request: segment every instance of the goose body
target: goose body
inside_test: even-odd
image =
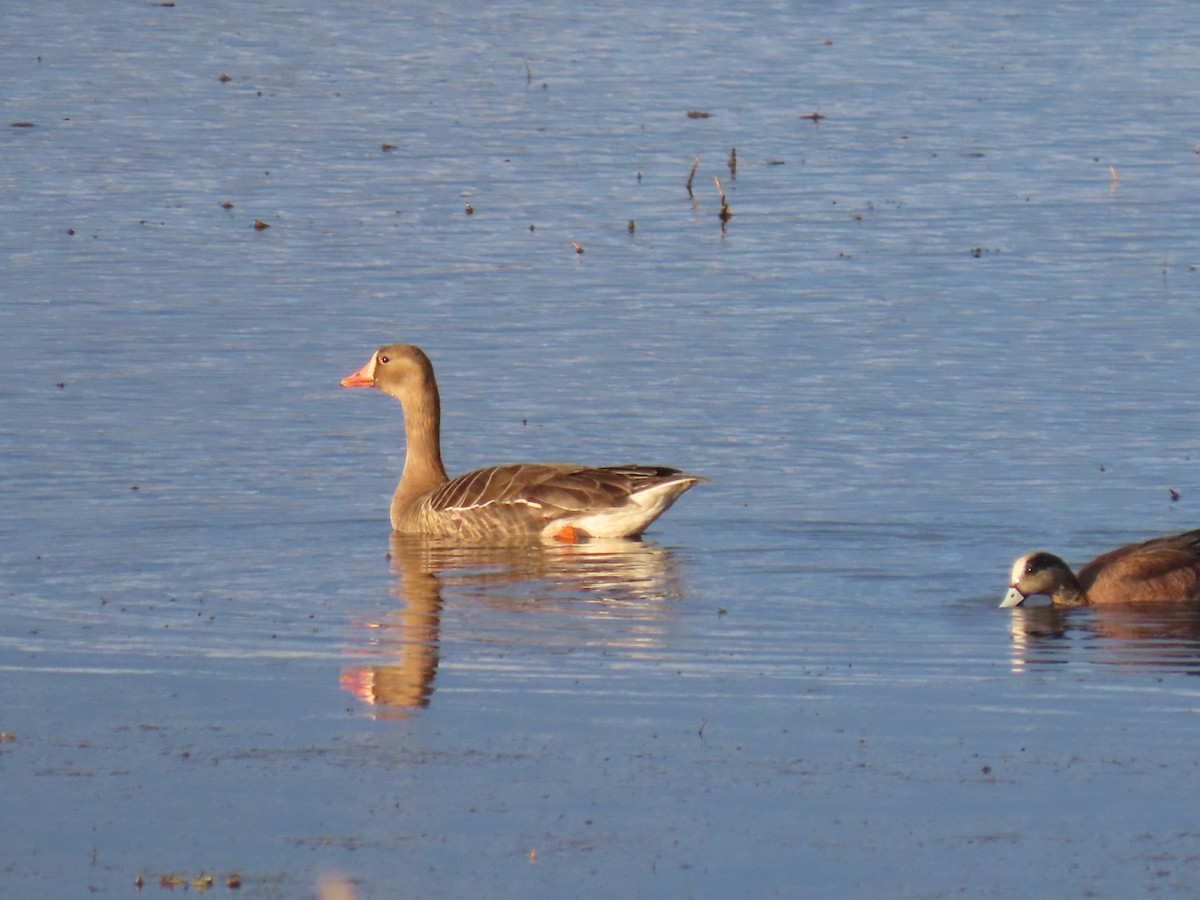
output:
[[[373,387],[401,401],[405,424],[406,454],[402,475],[390,505],[391,525],[396,532],[457,538],[466,541],[528,538],[557,539],[637,537],[684,492],[703,479],[672,468],[636,465],[592,467],[582,465],[518,463],[478,469],[450,479],[442,463],[440,445],[440,399],[431,362],[423,351],[412,345],[397,344],[379,348],[361,369],[341,380],[342,387]]]
[[[1200,601],[1200,529],[1123,546],[1104,554],[1084,565],[1076,575],[1059,557],[1043,551],[1024,555],[1015,562],[1011,573],[1009,590],[1000,605],[1003,609],[1021,605],[1027,597],[1036,594],[1047,594],[1055,606],[1079,606],[1093,604]]]

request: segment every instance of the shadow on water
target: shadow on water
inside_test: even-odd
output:
[[[1012,610],[1011,633],[1012,669],[1018,671],[1079,663],[1191,674],[1200,674],[1200,609],[1193,604],[1138,604],[1066,609],[1051,606],[1023,607]]]
[[[382,716],[402,716],[429,705],[444,645],[451,642],[522,643],[603,645],[607,649],[644,651],[655,643],[671,613],[670,603],[684,597],[674,558],[669,549],[639,540],[610,539],[549,546],[536,543],[478,547],[459,547],[446,540],[392,534],[390,559],[395,580],[392,592],[402,605],[394,611],[354,621],[364,638],[349,651],[363,660],[342,669],[341,685]],[[456,634],[443,636],[447,602],[470,610],[454,618]],[[622,627],[612,628],[613,620],[621,620]]]

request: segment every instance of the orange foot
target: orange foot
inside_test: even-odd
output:
[[[556,540],[566,543],[573,543],[577,542],[579,538],[579,534],[577,530],[574,526],[568,524],[563,526],[555,535]]]

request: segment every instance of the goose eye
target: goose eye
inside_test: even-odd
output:
[[[384,355],[380,355],[378,358],[378,362],[381,364],[386,364],[390,361],[388,356]]]

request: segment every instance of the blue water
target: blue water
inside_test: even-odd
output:
[[[1195,295],[1200,284],[1199,13],[1179,4],[833,5],[475,5],[419,11],[376,4],[177,3],[11,5],[0,12],[0,467],[0,785],[0,894],[7,897],[126,895],[136,879],[239,875],[243,897],[317,896],[320,877],[340,872],[358,896],[1192,896],[1199,876],[1194,820],[1200,629],[1192,612],[998,611],[1012,559],[1042,546],[1078,563],[1124,542],[1200,525]],[[380,343],[420,343],[439,371],[449,469],[528,459],[663,463],[707,475],[636,545],[475,554],[391,541],[386,508],[404,454],[398,407],[381,396],[337,387]],[[734,215],[722,225],[716,176]]]

